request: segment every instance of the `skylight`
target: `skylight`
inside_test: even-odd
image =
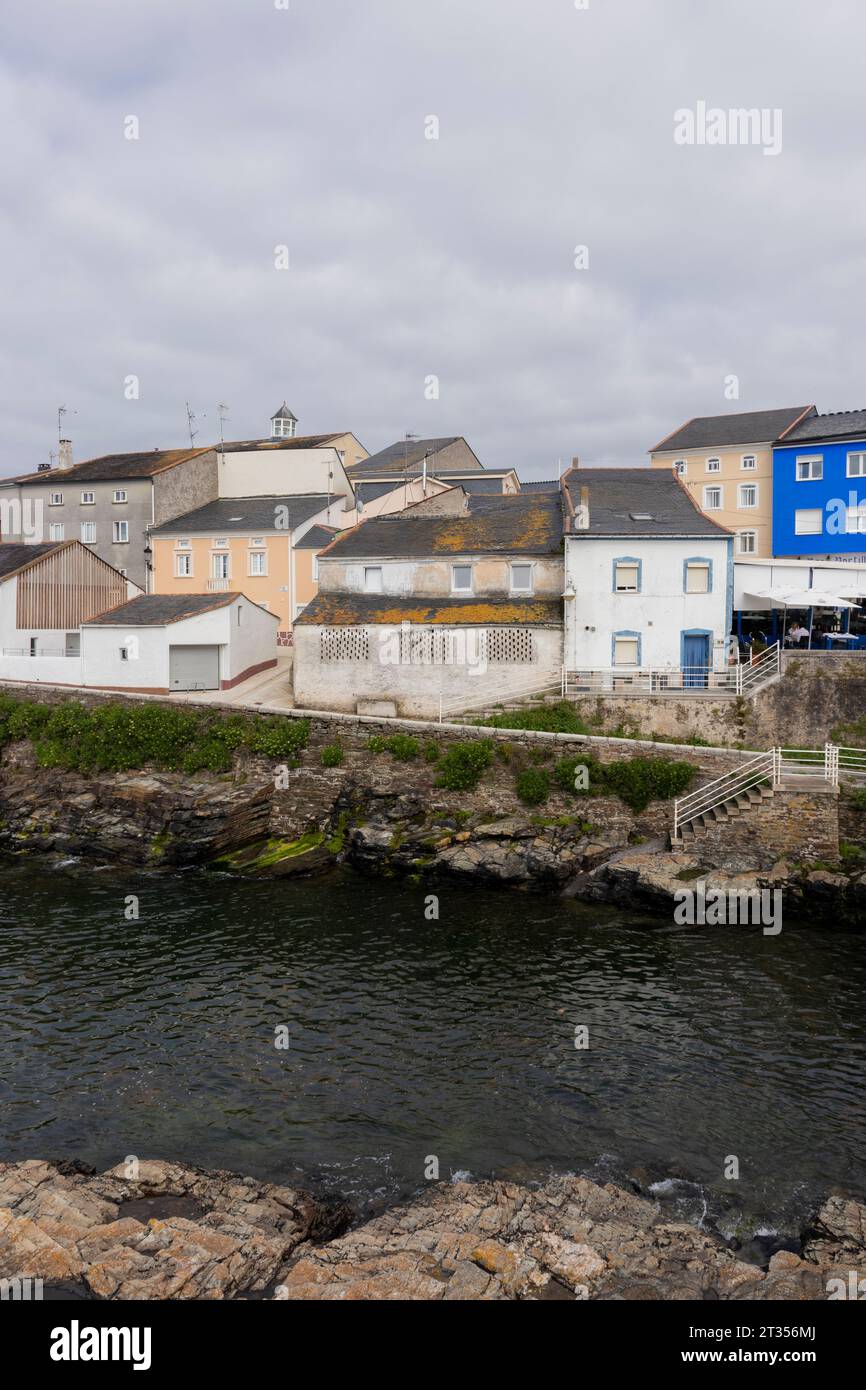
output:
[[[636,513],[632,512],[630,515],[630,519],[637,522],[650,522],[654,519],[652,515],[647,513]]]

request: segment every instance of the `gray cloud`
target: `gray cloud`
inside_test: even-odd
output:
[[[66,403],[76,455],[185,443],[185,399],[202,415],[200,443],[216,435],[216,402],[230,403],[230,436],[256,436],[285,395],[306,431],[352,428],[372,451],[404,433],[464,433],[486,462],[515,464],[526,477],[555,475],[557,458],[630,463],[684,418],[726,408],[724,377],[738,374],[742,410],[815,401],[822,410],[866,405],[858,348],[866,263],[861,60],[866,14],[857,0],[731,0],[715,7],[686,0],[591,0],[586,12],[566,0],[293,0],[287,13],[268,0],[155,0],[124,7],[111,0],[34,1],[4,21],[0,54],[0,257],[2,292],[0,472],[35,467],[54,445],[56,406]],[[675,146],[672,114],[696,104],[782,108],[783,150],[775,159],[756,149]],[[274,246],[290,247],[291,270],[274,270]],[[573,269],[574,245],[590,247],[589,270]],[[123,399],[126,375],[140,377],[140,400]],[[139,117],[140,140],[123,139],[124,117]],[[439,376],[440,400],[424,400],[424,379]],[[424,140],[426,116],[440,118],[440,140]]]

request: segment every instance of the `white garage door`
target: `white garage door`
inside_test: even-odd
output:
[[[170,688],[178,690],[207,690],[219,688],[219,647],[215,645],[170,645]]]

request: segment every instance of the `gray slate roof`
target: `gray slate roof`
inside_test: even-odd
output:
[[[159,626],[176,622],[195,615],[224,607],[243,596],[235,592],[210,594],[188,594],[143,595],[120,605],[86,621],[84,625],[105,626]]]
[[[569,535],[579,538],[590,538],[597,536],[649,537],[653,536],[724,537],[732,534],[700,511],[687,491],[669,470],[644,468],[572,468],[562,479],[575,508],[579,505],[581,487],[589,488],[590,529],[576,532],[569,529]],[[651,520],[638,520],[641,515],[649,516]]]
[[[132,453],[109,455],[81,462],[67,469],[53,468],[7,478],[0,479],[0,484],[17,483],[39,483],[61,491],[64,485],[87,481],[120,480],[150,477],[166,468],[209,452],[209,448],[154,450]]]
[[[327,558],[441,557],[482,554],[514,554],[550,555],[561,553],[563,527],[560,497],[539,493],[507,496],[468,496],[469,511],[466,515],[444,516],[408,511],[371,518],[339,537],[327,551]]]
[[[560,490],[560,483],[559,479],[547,480],[540,480],[533,479],[529,480],[521,480],[520,485],[522,492],[543,492],[547,493],[558,494]]]
[[[311,528],[299,541],[295,542],[295,549],[312,549],[319,550],[330,544],[339,533],[336,529],[320,525],[316,525]]]
[[[694,418],[655,445],[650,452],[698,449],[774,442],[807,411],[814,411],[815,406],[799,406],[781,409],[750,412],[728,413],[715,416]]]
[[[198,532],[242,533],[284,530],[276,524],[277,508],[287,508],[291,528],[300,525],[327,507],[329,499],[326,494],[306,494],[237,498],[221,498],[176,518],[152,527],[151,534],[155,536],[192,534]],[[342,494],[331,494],[330,502],[337,501]]]
[[[451,445],[460,441],[462,437],[453,436],[434,439],[404,441],[400,440],[348,469],[350,478],[378,475],[384,473],[392,473],[402,476],[404,469],[411,473],[421,473],[424,457],[428,454],[432,456],[428,462],[428,469],[436,472],[437,464],[436,455]],[[466,470],[473,471],[483,468],[483,464],[473,455],[475,463],[467,463]],[[465,471],[452,464],[449,471]]]
[[[272,450],[300,450],[327,446],[350,431],[342,431],[337,433],[279,438],[270,437],[250,440],[230,441],[212,446],[219,452],[223,450],[227,453]]]
[[[66,542],[26,543],[2,542],[0,546],[0,577],[5,577],[15,572],[25,565],[55,550],[62,548]]]
[[[285,401],[284,401],[279,409],[271,418],[272,420],[279,419],[288,419],[297,422],[297,418],[288,407]]]
[[[859,436],[866,437],[866,408],[811,416],[786,435],[783,443],[789,443]]]

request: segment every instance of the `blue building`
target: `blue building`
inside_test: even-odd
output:
[[[775,557],[793,556],[828,560],[866,554],[866,409],[810,416],[801,421],[774,446],[773,483],[772,550]]]

